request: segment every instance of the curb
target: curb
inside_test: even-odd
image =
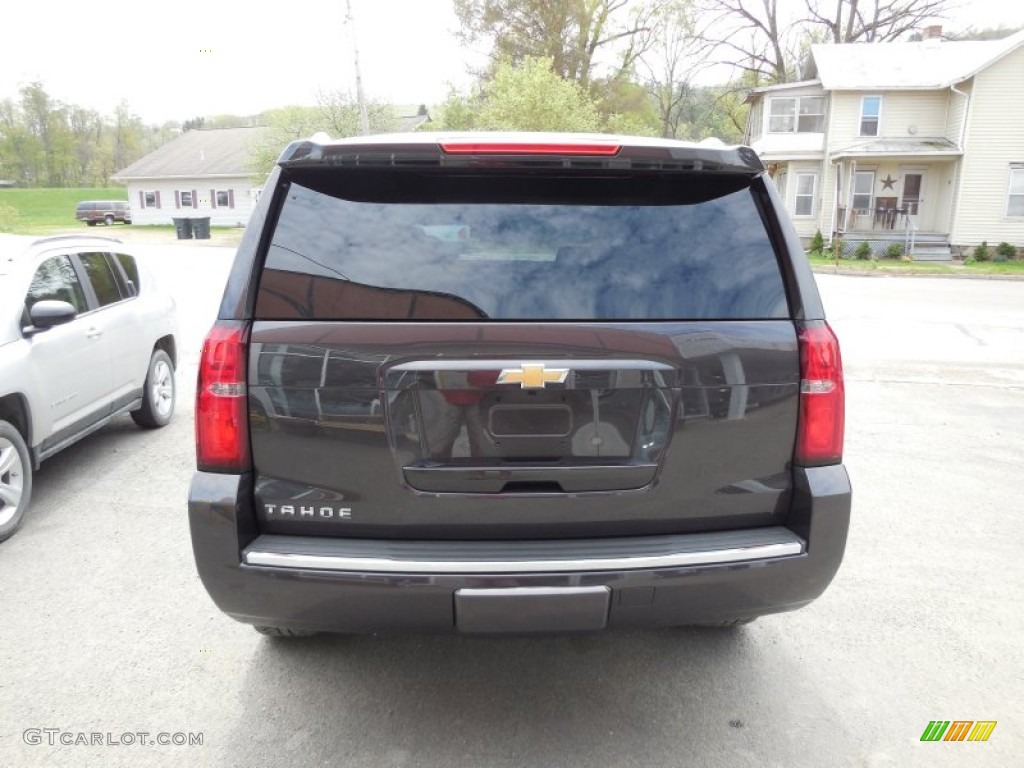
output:
[[[906,272],[894,271],[837,269],[833,267],[826,267],[812,266],[812,271],[816,274],[822,274],[874,278],[890,277],[903,278],[927,278],[1006,281],[1015,281],[1020,282],[1024,281],[1024,274],[1019,275],[966,273],[962,274],[945,272],[939,273],[904,271]]]

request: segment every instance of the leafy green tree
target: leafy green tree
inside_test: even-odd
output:
[[[51,97],[39,81],[23,86],[17,100],[10,98],[0,101],[0,177],[27,186],[100,186],[108,184],[110,175],[132,163],[144,154],[177,135],[179,126],[175,124],[161,128],[145,126],[137,115],[132,114],[126,103],[120,104],[112,117],[104,117],[94,110],[74,104],[65,104]]]
[[[447,97],[435,116],[436,125],[440,130],[468,131],[476,128],[479,109],[479,93],[475,96],[466,96],[454,89],[450,89]]]
[[[507,61],[496,66],[493,77],[482,86],[482,104],[477,117],[476,127],[487,130],[596,132],[602,128],[598,111],[585,90],[576,83],[562,78],[552,70],[551,59],[526,57],[517,66]]]
[[[618,77],[614,79],[595,81],[590,90],[604,130],[611,133],[652,136],[657,136],[661,134],[659,119],[655,106],[647,91],[643,86],[624,77]]]

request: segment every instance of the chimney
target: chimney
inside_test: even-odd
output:
[[[942,39],[942,25],[931,25],[926,27],[925,27],[922,38],[924,41],[933,40],[938,41]]]

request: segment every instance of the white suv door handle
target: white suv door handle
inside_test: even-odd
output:
[[[90,327],[86,333],[86,337],[91,339],[100,337],[103,333],[102,329],[95,327]]]

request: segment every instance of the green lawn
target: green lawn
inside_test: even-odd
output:
[[[127,226],[119,223],[109,228],[101,226],[90,228],[75,219],[75,210],[78,202],[89,200],[127,200],[126,189],[119,187],[102,188],[52,189],[0,189],[0,232],[43,236],[75,232],[127,238],[130,230],[132,236],[146,238],[150,234],[160,239],[164,234],[173,235],[175,228],[171,225]],[[243,230],[237,227],[211,226],[212,244],[236,245]]]
[[[0,212],[6,207],[14,210],[13,221],[6,222],[8,230],[16,233],[45,235],[68,227],[85,226],[75,220],[75,210],[78,202],[89,200],[127,200],[126,190],[121,187],[103,188],[57,189],[0,189]],[[0,218],[0,227],[4,226],[5,220]]]
[[[864,260],[841,258],[838,263],[839,271],[860,271],[878,273],[909,274],[995,274],[1024,275],[1024,260],[1011,261],[999,263],[991,262],[976,263],[952,262],[954,263],[916,262],[904,262],[890,259]],[[808,259],[812,267],[817,271],[828,272],[830,268],[836,267],[836,260],[831,256],[813,257],[808,254]]]

